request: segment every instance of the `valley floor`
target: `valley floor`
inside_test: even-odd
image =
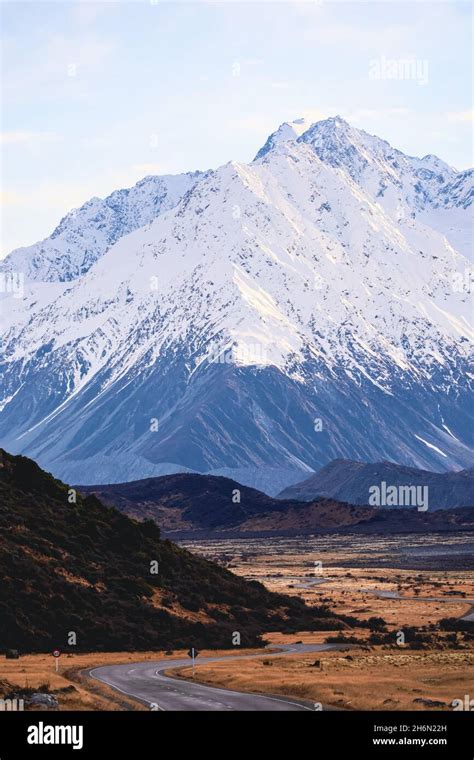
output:
[[[405,710],[452,709],[451,704],[454,699],[464,700],[465,695],[474,695],[474,650],[457,652],[453,651],[384,651],[375,648],[370,653],[352,648],[349,654],[334,651],[315,654],[304,654],[272,659],[265,658],[239,663],[234,661],[202,665],[196,672],[199,682],[232,690],[290,696],[311,702],[317,710],[317,703],[337,708],[361,710]],[[186,668],[172,674],[191,678],[191,668]],[[297,640],[314,641],[314,637],[299,635]]]
[[[196,682],[234,690],[296,697],[314,705],[321,703],[334,708],[372,710],[451,710],[452,700],[474,699],[474,639],[447,626],[445,630],[434,630],[434,626],[445,618],[474,620],[474,577],[472,536],[460,534],[435,536],[398,537],[330,536],[297,539],[231,540],[186,543],[191,550],[218,561],[240,576],[262,582],[271,590],[301,596],[310,604],[327,604],[333,611],[366,621],[372,618],[383,618],[386,633],[381,633],[376,624],[345,630],[342,637],[351,637],[352,648],[348,651],[301,652],[270,658],[268,651],[249,650],[256,657],[239,661],[239,656],[247,653],[237,647],[225,652],[202,651],[199,656],[229,656],[228,661],[196,663]],[[186,657],[185,651],[62,655],[57,674],[51,654],[22,656],[19,660],[0,659],[0,697],[14,688],[47,691],[57,696],[60,710],[147,710],[146,705],[88,676],[90,669],[100,666],[153,661],[164,658]],[[291,634],[273,633],[265,637],[274,646],[294,644],[323,644],[329,639],[341,644],[341,632],[295,632]],[[427,638],[421,647],[412,641],[396,644],[397,631],[419,633],[422,627]],[[191,667],[171,668],[169,674],[181,678],[192,678]]]
[[[345,633],[358,640],[349,653],[325,652],[317,657],[305,654],[290,656],[272,661],[263,659],[237,665],[236,661],[211,664],[200,668],[197,675],[202,682],[234,689],[283,694],[350,709],[386,710],[451,709],[451,701],[474,695],[474,641],[448,631],[429,633],[433,645],[418,649],[409,643],[397,645],[394,640],[398,631],[430,626],[445,618],[474,618],[474,576],[472,536],[462,533],[453,535],[434,534],[429,536],[334,536],[281,539],[217,541],[185,544],[191,549],[222,563],[239,575],[262,582],[271,590],[300,595],[310,604],[326,603],[333,611],[363,620],[381,616],[392,636],[392,642],[376,644],[369,640],[374,631],[361,628]],[[312,633],[298,632],[291,636],[273,635],[266,638],[274,644],[302,641],[308,643],[327,641],[328,632]],[[189,678],[189,668],[179,674]],[[431,706],[427,700],[440,703]]]

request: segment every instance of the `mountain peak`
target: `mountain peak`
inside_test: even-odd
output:
[[[452,173],[456,171],[453,167],[448,164],[434,154],[427,154],[420,159],[420,163],[436,172],[441,173],[443,172]]]
[[[339,115],[335,115],[319,121],[315,122],[311,125],[311,128],[315,127],[324,128],[322,127],[333,128],[339,128],[344,127],[351,128],[349,123],[345,120]]]
[[[290,122],[284,122],[279,126],[277,130],[270,135],[265,143],[255,156],[254,161],[262,158],[276,147],[290,141],[309,141],[304,137],[315,133],[334,132],[337,128],[346,131],[353,129],[341,116],[337,115],[317,122],[310,122],[304,117],[298,118]]]
[[[0,355],[0,441],[4,447],[34,455],[41,465],[76,483],[86,470],[89,482],[104,482],[125,471],[130,478],[157,474],[155,466],[199,471],[267,468],[305,471],[336,457],[393,460],[428,469],[472,466],[471,409],[468,374],[470,337],[466,266],[457,241],[468,240],[471,182],[468,174],[448,176],[391,147],[389,143],[350,126],[337,116],[304,130],[302,119],[283,125],[274,139],[290,137],[258,161],[249,164],[230,162],[195,181],[186,176],[162,179],[117,195],[111,203],[80,211],[58,238],[37,246],[12,271],[36,271],[36,282],[27,282],[24,299],[14,290],[0,294],[5,304]],[[321,435],[314,435],[323,408],[326,412]],[[349,404],[354,425],[341,413]],[[402,421],[393,415],[398,407],[405,409]]]
[[[278,129],[269,136],[263,147],[259,150],[254,159],[254,161],[262,158],[275,147],[289,141],[298,139],[310,126],[308,121],[303,117],[290,122],[285,122],[280,125]]]

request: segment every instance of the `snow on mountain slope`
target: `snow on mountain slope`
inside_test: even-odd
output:
[[[297,140],[311,146],[321,160],[334,167],[344,170],[392,216],[408,208],[413,212],[423,209],[437,198],[441,189],[453,181],[457,174],[456,170],[446,164],[435,156],[428,155],[421,159],[407,156],[384,140],[352,127],[340,117],[335,117],[313,124]]]
[[[21,272],[28,281],[70,281],[84,274],[103,253],[122,236],[148,223],[161,213],[174,207],[204,174],[199,171],[178,175],[148,176],[131,188],[118,190],[104,199],[94,197],[78,209],[74,209],[65,216],[50,237],[34,245],[13,250],[0,265],[0,272]]]
[[[248,472],[250,483],[256,468],[313,469],[335,458],[386,459],[436,470],[470,466],[473,460],[472,411],[469,370],[471,331],[469,293],[453,289],[453,275],[464,273],[467,262],[440,233],[425,225],[416,213],[397,213],[397,202],[405,209],[418,198],[411,180],[413,159],[407,159],[398,179],[386,156],[389,146],[375,138],[353,150],[329,128],[330,151],[315,124],[299,138],[277,140],[250,165],[231,162],[199,181],[175,207],[117,241],[82,275],[25,319],[11,320],[4,332],[0,357],[0,444],[13,452],[23,451],[70,481],[105,482],[119,481],[122,462],[129,478],[159,474],[160,467]],[[448,172],[430,156],[425,165]],[[386,189],[380,197],[377,189],[385,182]]]
[[[326,163],[347,172],[394,220],[401,220],[409,216],[423,221],[446,236],[453,247],[472,261],[472,211],[471,206],[474,194],[473,170],[458,172],[434,155],[427,155],[421,159],[407,156],[384,140],[352,127],[339,116],[315,123],[299,137],[299,141],[309,144],[321,159]]]
[[[418,216],[424,223],[445,235],[455,249],[464,254],[471,264],[465,278],[467,283],[474,278],[474,270],[472,264],[474,263],[472,202],[474,198],[474,171],[471,169],[458,173],[451,181],[441,188],[433,203]]]
[[[303,118],[294,120],[293,122],[285,122],[273,133],[269,136],[265,144],[258,152],[254,160],[256,161],[261,158],[274,148],[280,144],[295,140],[305,132],[311,125]]]

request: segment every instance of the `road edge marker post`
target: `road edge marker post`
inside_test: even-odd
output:
[[[192,677],[194,680],[195,676],[195,657],[196,657],[198,653],[193,646],[188,651],[188,656],[192,658]]]

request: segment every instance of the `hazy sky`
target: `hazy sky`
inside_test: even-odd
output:
[[[233,159],[247,162],[281,122],[305,116],[314,121],[336,113],[412,155],[434,153],[460,169],[472,164],[472,23],[470,2],[339,2],[335,0],[308,0],[304,2],[187,2],[158,0],[129,2],[41,2],[1,2],[3,34],[2,83],[2,256],[17,246],[30,244],[50,234],[62,215],[94,195],[102,196],[120,187],[129,186],[147,174],[170,173],[214,167]],[[399,63],[405,59],[412,62],[407,69]]]

